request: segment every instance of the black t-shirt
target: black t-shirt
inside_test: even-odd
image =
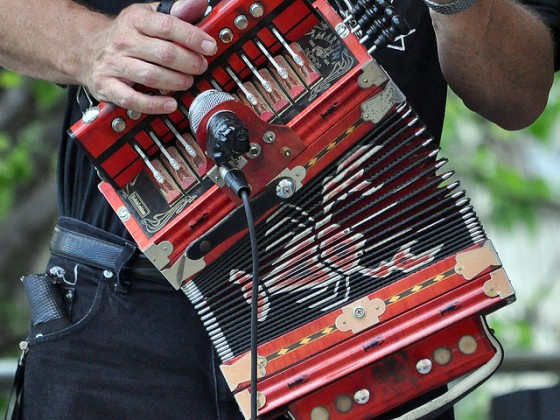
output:
[[[380,63],[406,96],[408,101],[428,127],[432,135],[439,140],[441,133],[447,88],[439,66],[435,37],[427,8],[421,0],[395,0],[393,5],[409,24],[411,29],[407,35],[400,37],[393,43],[375,53],[374,58]],[[98,189],[99,179],[93,166],[77,144],[64,135],[60,148],[59,159],[59,211],[61,216],[73,217],[121,236],[129,238],[127,231]],[[527,0],[526,2],[535,8],[554,27],[555,35],[558,35],[560,26],[560,0]],[[97,10],[113,14],[136,1],[130,0],[117,2],[109,0],[90,0],[82,2]],[[72,86],[69,90],[68,111],[64,126],[64,132],[82,116],[76,101],[76,88]]]
[[[538,14],[544,22],[546,22],[551,29],[555,45],[555,70],[560,70],[560,0],[521,0],[522,3],[528,6]]]

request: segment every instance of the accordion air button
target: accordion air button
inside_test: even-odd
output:
[[[256,18],[259,18],[263,16],[264,12],[264,8],[261,3],[256,2],[251,5],[249,10],[252,16]]]
[[[93,122],[96,120],[100,113],[100,108],[96,106],[88,108],[83,114],[82,119],[82,123],[88,124]]]
[[[234,24],[238,29],[243,30],[247,28],[249,23],[247,17],[244,15],[238,15],[234,20]]]
[[[219,33],[219,38],[222,42],[227,43],[231,43],[233,40],[234,36],[233,31],[229,28],[223,28]]]

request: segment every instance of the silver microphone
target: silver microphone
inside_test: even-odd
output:
[[[201,122],[210,111],[217,106],[225,102],[235,100],[233,96],[228,93],[212,89],[211,89],[203,92],[194,99],[189,109],[188,117],[192,132],[196,136]]]
[[[199,131],[202,121],[210,114],[206,124],[206,151],[209,157],[214,160],[225,183],[239,196],[243,189],[249,190],[249,186],[241,170],[231,165],[231,161],[249,151],[250,145],[248,130],[237,114],[228,110],[219,110],[213,113],[216,107],[226,102],[236,100],[230,94],[215,90],[208,90],[197,96],[192,103],[189,110],[188,117],[192,132],[199,142],[205,140],[200,138]]]

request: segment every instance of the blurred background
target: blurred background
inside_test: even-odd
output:
[[[450,92],[443,139],[443,156],[450,158],[446,169],[454,169],[467,192],[501,258],[517,293],[517,302],[490,316],[488,321],[506,350],[506,358],[499,372],[481,387],[456,406],[458,420],[491,419],[492,398],[517,391],[547,389],[559,384],[560,372],[560,260],[560,117],[560,81],[557,76],[547,110],[530,128],[517,132],[506,132],[480,118],[466,109],[460,100]],[[28,309],[19,279],[23,275],[42,271],[47,257],[48,240],[56,217],[55,164],[65,99],[65,90],[55,85],[30,80],[0,69],[0,413],[4,408],[19,355],[18,342],[25,338],[29,318]]]

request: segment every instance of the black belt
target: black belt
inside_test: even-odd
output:
[[[81,233],[70,230],[60,226],[56,226],[50,243],[51,254],[70,259],[83,264],[107,270],[115,271],[117,262],[127,247],[130,249],[132,247],[137,248],[134,244],[123,240],[123,244],[117,244]],[[164,276],[160,272],[145,255],[136,249],[133,255],[124,265],[120,274],[130,278],[142,279],[168,283]]]

